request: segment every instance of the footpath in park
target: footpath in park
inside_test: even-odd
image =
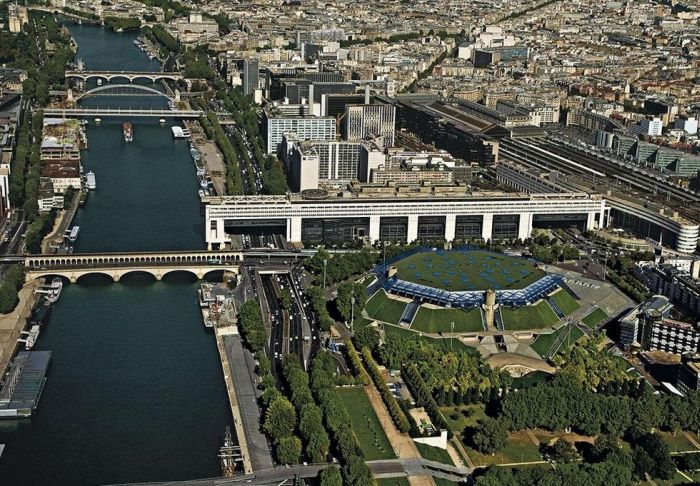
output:
[[[378,392],[373,383],[364,387],[366,393],[392,447],[400,459],[417,459],[422,457],[419,452],[413,440],[406,434],[401,434],[396,428]],[[407,478],[411,486],[436,486],[431,476],[411,476]]]

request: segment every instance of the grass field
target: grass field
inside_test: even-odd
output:
[[[548,381],[554,376],[551,374],[543,371],[538,370],[528,373],[521,377],[513,377],[513,387],[518,389],[522,389],[530,387],[540,383],[543,383]]]
[[[562,326],[552,333],[539,335],[531,346],[531,348],[541,356],[544,357],[547,353],[560,334],[566,330],[567,326]],[[561,352],[568,348],[571,344],[575,343],[579,338],[583,336],[583,332],[576,326],[572,327],[570,336],[565,341],[558,351]]]
[[[447,350],[461,351],[470,354],[475,355],[480,353],[474,347],[466,345],[456,338],[445,338],[439,337],[433,338],[426,335],[421,335],[417,332],[397,326],[396,325],[384,325],[385,339],[389,340],[397,336],[408,338],[408,339],[419,340],[440,346]]]
[[[483,406],[478,404],[468,404],[470,405],[441,407],[440,409],[450,429],[456,434],[461,434],[467,426],[475,426],[478,422],[486,417],[486,416]]]
[[[671,452],[676,452],[697,451],[697,449],[688,439],[682,432],[678,432],[675,436],[670,432],[661,431],[657,431],[663,441],[668,445]]]
[[[396,478],[390,478],[376,479],[376,486],[410,486],[410,483],[408,479],[404,477],[398,477]]]
[[[508,308],[501,308],[501,312],[504,324],[506,330],[515,330],[538,329],[549,327],[559,321],[559,319],[546,301],[541,301],[534,305],[525,306],[514,309]]]
[[[446,450],[428,445],[416,442],[415,444],[419,452],[423,458],[429,460],[452,466],[454,466],[454,462],[452,460],[449,454]]]
[[[461,484],[456,482],[441,478],[434,477],[432,478],[436,486],[451,486]]]
[[[562,288],[554,294],[552,298],[556,303],[565,315],[569,315],[578,309],[581,305],[564,289]]]
[[[397,275],[400,279],[450,291],[501,289],[519,289],[527,286],[544,276],[544,272],[531,263],[523,259],[485,251],[428,251],[414,254],[396,262]]]
[[[467,311],[452,308],[432,309],[421,306],[415,316],[412,324],[411,329],[429,333],[451,332],[451,322],[454,322],[454,332],[474,332],[483,331],[481,313],[479,309],[471,309]]]
[[[604,311],[597,307],[595,307],[594,310],[583,318],[581,321],[589,327],[593,328],[608,317]]]
[[[395,459],[396,457],[394,452],[363,388],[359,387],[347,387],[338,389],[343,404],[351,417],[351,424],[353,432],[356,438],[366,460],[391,459]]]
[[[536,461],[543,460],[538,450],[538,446],[535,445],[524,431],[517,431],[509,434],[506,445],[502,450],[492,455],[484,455],[479,453],[465,444],[465,448],[469,456],[476,465],[504,464]]]
[[[375,319],[394,324],[398,324],[402,314],[406,307],[406,303],[390,298],[383,289],[379,289],[367,302],[365,308],[369,316]]]

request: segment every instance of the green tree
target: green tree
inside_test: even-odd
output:
[[[320,472],[319,477],[320,486],[342,486],[342,479],[340,471],[338,468],[331,466],[325,468]]]
[[[296,426],[296,414],[293,405],[287,399],[282,396],[277,396],[270,404],[265,415],[264,430],[273,440],[277,440],[283,437],[291,436]]]
[[[373,481],[371,471],[360,456],[352,456],[349,457],[343,470],[343,475],[346,483],[355,486],[373,486]]]
[[[506,444],[508,434],[505,426],[502,421],[491,418],[485,418],[477,427],[472,437],[472,441],[479,452],[486,454],[492,454],[503,448]]]
[[[573,443],[564,438],[559,438],[550,449],[550,455],[555,462],[562,463],[568,463],[573,462],[579,459],[579,455]]]
[[[373,353],[378,349],[380,342],[380,338],[379,333],[374,327],[368,326],[359,330],[354,334],[353,341],[357,349],[369,348]]]
[[[279,439],[276,446],[276,452],[279,462],[283,464],[298,464],[301,456],[302,446],[300,439],[295,436],[286,436]]]

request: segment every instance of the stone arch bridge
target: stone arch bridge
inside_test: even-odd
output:
[[[33,279],[51,276],[60,276],[74,283],[82,276],[94,274],[101,274],[109,276],[115,281],[119,281],[126,274],[137,272],[148,273],[159,281],[166,275],[173,272],[187,272],[202,280],[207,273],[218,271],[239,272],[239,266],[243,259],[243,253],[232,251],[180,251],[176,252],[145,252],[89,254],[45,255],[25,256],[24,261],[27,278]]]

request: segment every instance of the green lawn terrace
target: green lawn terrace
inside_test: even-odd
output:
[[[462,291],[516,289],[524,288],[545,276],[545,272],[526,259],[485,251],[476,250],[464,251],[457,250],[439,251],[424,251],[412,254],[396,262],[393,266],[396,270],[396,277],[402,280],[448,291]]]
[[[372,406],[363,387],[344,387],[337,390],[350,417],[352,430],[356,438],[365,460],[395,459],[396,455]]]

